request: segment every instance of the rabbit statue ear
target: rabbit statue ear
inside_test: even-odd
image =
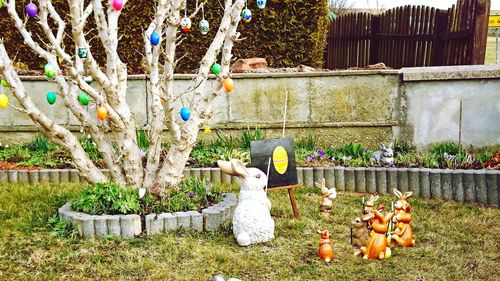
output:
[[[406,199],[412,196],[413,192],[411,191],[409,192],[407,192],[405,193],[403,198]]]
[[[360,219],[365,222],[371,220],[373,217],[374,219],[374,214],[372,213],[370,213],[365,215]]]
[[[234,171],[232,167],[231,162],[227,161],[218,160],[217,162],[218,166],[221,170],[224,173],[231,176],[237,176],[237,175]]]
[[[370,200],[371,201],[375,202],[376,201],[379,199],[379,195],[374,195],[376,196],[372,196]]]
[[[393,190],[396,197],[400,199],[404,198],[403,197],[403,195],[399,190],[395,189]]]
[[[381,143],[380,146],[384,151],[386,148],[385,144]]]
[[[233,172],[234,170],[235,175],[240,177],[245,178],[249,176],[249,172],[241,161],[236,159],[231,159],[230,161]]]
[[[392,150],[394,143],[395,142],[390,142],[389,144],[389,148],[391,148]]]

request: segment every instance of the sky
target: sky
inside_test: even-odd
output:
[[[378,0],[379,4],[383,6],[383,8],[391,8],[404,5],[426,5],[435,7],[443,9],[448,8],[457,3],[457,0]],[[375,8],[375,4],[376,0],[351,0],[351,4],[352,2],[356,8]],[[491,0],[491,10],[500,10],[500,0]],[[371,5],[369,7],[367,2]]]

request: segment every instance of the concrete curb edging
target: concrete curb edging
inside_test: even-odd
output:
[[[378,193],[382,194],[391,193],[395,187],[403,191],[413,191],[413,196],[428,199],[436,199],[451,200],[468,203],[474,203],[500,207],[500,170],[460,170],[417,168],[391,168],[369,167],[364,168],[342,167],[299,167],[297,170],[298,184],[313,187],[315,181],[320,182],[324,176],[328,187],[335,187],[337,191]],[[80,176],[77,170],[46,170],[34,170],[0,171],[0,183],[23,183],[30,184],[55,182],[60,183],[70,182],[75,183],[85,183],[84,179]],[[196,178],[218,183],[238,183],[238,178],[224,174],[217,168],[186,168],[183,176]],[[212,217],[212,212],[208,211],[204,217]],[[107,169],[102,172],[107,173]]]
[[[148,235],[151,235],[182,228],[189,229],[200,232],[205,231],[213,231],[217,229],[221,226],[232,221],[232,214],[233,214],[238,202],[235,194],[225,193],[222,201],[205,209],[200,212],[195,211],[154,214],[149,214],[145,216],[145,230],[142,226],[142,217],[136,214],[122,215],[90,215],[80,212],[76,212],[71,209],[70,202],[58,209],[58,215],[61,220],[66,220],[70,221],[78,232],[79,236],[88,239],[96,237],[100,238],[107,235],[118,236],[125,238],[132,238],[139,235],[144,232]]]

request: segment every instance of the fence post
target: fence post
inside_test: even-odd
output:
[[[488,26],[490,6],[490,0],[477,0],[477,3],[475,11],[475,20],[473,24],[473,46],[471,49],[472,54],[471,55],[472,60],[471,63],[473,65],[484,64],[485,60],[486,48],[487,40]]]
[[[442,36],[446,33],[448,25],[448,12],[445,10],[437,9],[435,17],[436,17],[435,22],[436,25],[433,43],[432,58],[432,66],[441,66],[445,65],[445,44],[446,40],[442,40]]]
[[[372,15],[371,28],[371,33],[370,54],[370,64],[372,65],[381,62],[381,60],[379,56],[379,52],[380,38],[377,34],[380,33],[380,15]]]

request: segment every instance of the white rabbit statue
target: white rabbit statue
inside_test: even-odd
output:
[[[222,172],[230,175],[239,177],[240,185],[239,201],[233,216],[232,225],[233,223],[233,233],[237,241],[240,246],[246,246],[257,243],[266,242],[274,239],[274,232],[275,224],[270,214],[271,204],[264,189],[267,184],[267,176],[260,170],[256,168],[246,168],[240,160],[233,159],[229,161],[217,161],[218,165]]]

